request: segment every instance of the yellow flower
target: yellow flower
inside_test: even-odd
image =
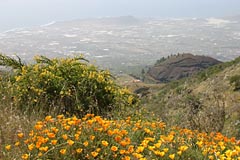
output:
[[[134,153],[132,154],[135,158],[139,159],[143,157],[144,156],[138,153]]]
[[[98,154],[98,152],[91,152],[91,155],[95,158]]]
[[[82,148],[79,148],[75,151],[80,154],[83,150]]]
[[[64,155],[65,153],[66,155],[66,149],[62,149],[61,148],[60,153]]]
[[[47,152],[48,150],[48,146],[44,146],[46,147],[40,147],[39,150],[42,151]]]
[[[168,148],[164,148],[163,150],[165,153],[168,152],[169,149]]]
[[[106,147],[107,145],[108,147],[108,142],[106,141],[102,141],[102,145]]]
[[[178,155],[182,155],[182,151],[178,151],[177,153]]]
[[[19,146],[20,144],[20,142],[18,140],[15,144],[15,146]]]
[[[183,152],[187,150],[189,148],[186,146],[180,146],[178,149]]]
[[[38,157],[40,157],[44,154],[41,152],[40,152],[38,153]]]
[[[139,146],[136,150],[137,153],[139,153],[143,152],[144,148],[143,146]]]
[[[11,145],[6,145],[5,148],[6,150],[10,150],[11,149]]]
[[[175,158],[175,154],[170,154],[169,157],[171,160],[173,160]]]
[[[111,150],[115,152],[118,150],[118,147],[114,146],[113,147],[112,145]]]
[[[28,154],[24,154],[20,157],[25,160],[28,159],[29,155]]]
[[[158,156],[163,157],[165,154],[165,152],[155,151],[154,150],[154,154]]]
[[[74,143],[74,141],[70,140],[68,140],[67,142],[71,147]]]
[[[28,148],[31,152],[34,148],[36,146],[34,144],[30,144],[29,146],[28,144]]]
[[[203,142],[201,141],[197,141],[196,144],[199,145],[197,146],[201,148],[203,144]]]
[[[162,144],[163,143],[159,142],[153,145],[157,148],[160,148]]]
[[[228,157],[226,158],[231,158],[232,156],[232,151],[231,150],[227,150],[225,153],[225,155]]]

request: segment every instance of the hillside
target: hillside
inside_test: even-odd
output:
[[[221,63],[221,62],[217,60],[210,57],[205,56],[201,56],[189,54],[179,54],[177,55],[171,56],[167,58],[163,58],[157,61],[157,63],[152,67],[150,67],[146,75],[146,78],[149,82],[149,80],[157,82],[168,82],[190,76],[210,66]]]
[[[234,83],[230,83],[231,78],[234,76],[240,75],[240,58],[235,59],[237,60],[220,64],[209,68],[192,77],[168,83],[156,92],[152,93],[145,104],[149,110],[153,111],[157,115],[169,124],[176,125],[193,129],[197,129],[208,132],[216,131],[221,132],[229,136],[235,136],[240,138],[240,93],[239,89],[236,89]]]

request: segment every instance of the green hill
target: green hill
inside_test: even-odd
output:
[[[162,59],[158,60],[154,66],[149,68],[149,70],[147,71],[145,79],[148,81],[151,81],[163,83],[168,82],[190,76],[202,70],[214,65],[221,63],[221,62],[213,58],[205,56],[203,56],[188,54],[184,53],[184,54],[173,55],[166,58],[163,57]]]
[[[220,131],[229,136],[235,136],[240,138],[240,93],[239,89],[240,61],[240,57],[230,62],[220,63],[220,64],[210,67],[188,78],[170,82],[161,87],[158,91],[152,92],[149,97],[143,99],[145,107],[151,111],[152,111],[170,125],[177,125],[183,127],[194,129],[198,129],[203,131],[210,132],[215,131],[220,132]]]

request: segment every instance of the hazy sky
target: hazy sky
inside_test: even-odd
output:
[[[172,17],[218,17],[236,15],[240,15],[240,0],[0,0],[0,31],[7,30],[12,28],[21,27],[25,27],[43,24],[53,21],[59,21],[93,17],[117,16],[121,16],[130,15],[140,17],[157,17],[161,18]]]

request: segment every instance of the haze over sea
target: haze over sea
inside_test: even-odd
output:
[[[68,20],[98,17],[106,17],[110,16],[113,17],[130,15],[137,17],[152,17],[156,18],[183,17],[196,17],[200,18],[213,17],[220,17],[231,16],[240,14],[240,0],[182,0],[130,0],[132,1],[126,0],[50,0],[0,0],[0,32],[16,28],[37,26],[55,21],[68,21]]]

